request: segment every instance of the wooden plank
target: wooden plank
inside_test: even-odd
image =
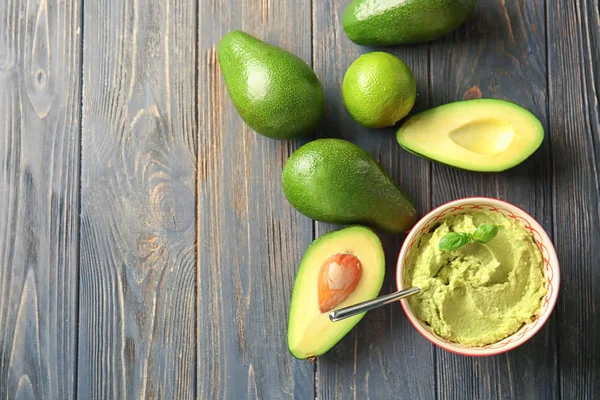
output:
[[[520,104],[534,113],[548,129],[547,100],[545,15],[540,3],[509,0],[502,2],[481,0],[474,16],[455,32],[440,40],[432,43],[432,82],[433,104],[437,105],[466,98],[483,97],[507,99]],[[504,355],[485,358],[466,358],[437,349],[439,398],[509,398],[548,399],[557,397],[557,353],[555,341],[555,318],[527,344]],[[440,165],[433,165],[433,207],[458,198],[477,195],[489,196],[506,200],[526,210],[540,222],[548,232],[552,233],[551,185],[549,131],[545,141],[536,154],[520,166],[500,174],[484,174],[462,171]]]
[[[317,397],[325,399],[334,398],[384,399],[395,398],[400,394],[406,398],[431,399],[435,396],[433,350],[432,345],[420,336],[406,319],[399,304],[371,311],[332,351],[317,359]],[[322,137],[340,137],[358,144],[380,161],[385,168],[413,198],[418,211],[422,214],[430,209],[430,170],[427,161],[406,155],[395,141],[395,128],[371,130],[362,127],[347,113],[341,94],[341,85],[346,69],[360,54],[375,50],[354,45],[346,36],[342,27],[341,18],[347,2],[336,0],[327,2],[313,1],[314,68],[326,88],[327,113],[325,126],[319,132]],[[413,71],[417,80],[418,96],[413,113],[428,108],[428,44],[418,46],[387,48],[385,50],[401,58]],[[387,269],[382,294],[397,290],[395,280],[396,261],[403,237],[382,236],[386,253]],[[337,227],[328,224],[316,223],[316,237]]]
[[[560,361],[559,395],[563,398],[593,399],[600,398],[600,342],[598,338],[600,323],[600,255],[597,250],[600,244],[600,198],[599,193],[600,127],[598,106],[600,89],[600,21],[598,1],[560,1],[548,5],[549,64],[551,141],[553,158],[553,184],[555,227],[555,242],[561,265],[561,289],[557,313],[557,319],[560,334],[557,339]]]
[[[290,153],[302,143],[275,141],[255,133],[242,122],[228,95],[217,63],[216,45],[223,35],[232,29],[240,29],[294,53],[310,63],[310,1],[217,1],[200,0],[199,124],[198,229],[198,368],[197,391],[200,399],[243,398],[314,398],[314,368],[311,362],[294,360],[286,347],[287,317],[295,272],[304,251],[312,239],[312,222],[298,213],[286,201],[281,188],[281,170]]]
[[[77,397],[84,399],[99,398],[195,398],[196,351],[195,346],[196,263],[195,250],[196,99],[196,3],[191,0],[174,3],[166,0],[151,2],[115,1],[86,2],[84,14],[84,70],[82,150],[80,312]]]
[[[432,88],[434,105],[474,97],[487,97],[511,100],[532,111],[547,129],[546,62],[544,9],[538,3],[513,1],[480,1],[475,15],[456,32],[432,45]],[[555,341],[556,327],[553,319],[530,343],[504,355],[479,359],[461,357],[438,349],[438,397],[443,398],[532,398],[548,399],[557,397],[557,353]],[[552,233],[552,216],[549,137],[530,160],[520,166],[501,174],[478,174],[436,165],[433,170],[433,206],[458,198],[479,195],[504,199],[526,210],[543,225],[548,232]]]
[[[6,1],[0,2],[0,144],[0,398],[73,399],[76,354],[78,241],[80,109],[81,65],[80,5],[78,1],[64,1],[57,4],[40,1]]]

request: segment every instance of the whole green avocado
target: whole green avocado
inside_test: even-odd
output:
[[[283,169],[282,183],[285,196],[298,211],[315,220],[343,224],[364,224],[392,234],[397,234],[407,230],[413,226],[416,220],[416,210],[407,196],[390,176],[373,157],[363,149],[348,141],[328,138],[315,140],[304,145],[292,154]]]
[[[324,95],[320,82],[310,67],[298,57],[282,49],[264,42],[244,32],[238,31],[231,31],[222,38],[218,46],[218,58],[224,80],[232,101],[243,120],[258,133],[274,139],[288,139],[305,136],[317,126],[324,114]]]
[[[347,8],[343,17],[343,26],[346,33],[351,40],[359,45],[380,46],[415,43],[432,40],[448,33],[461,25],[474,10],[478,0],[354,0]]]

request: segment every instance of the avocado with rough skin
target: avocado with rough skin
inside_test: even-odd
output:
[[[461,25],[474,10],[478,0],[354,0],[347,8],[343,17],[343,26],[346,33],[351,40],[359,45],[380,46],[415,43],[433,40],[448,33]]]
[[[362,318],[365,313],[336,322],[331,322],[328,316],[330,311],[375,298],[381,290],[385,273],[385,256],[380,240],[370,229],[360,226],[353,226],[328,233],[313,242],[305,252],[296,275],[291,301],[288,323],[288,346],[290,351],[296,358],[303,359],[314,357],[324,354],[345,336]],[[342,296],[333,301],[323,301],[330,299],[341,292]]]
[[[360,224],[369,226],[391,234],[397,234],[405,231],[412,227],[416,220],[417,214],[413,204],[390,176],[366,151],[352,143],[341,139],[328,138],[315,140],[304,145],[292,154],[283,169],[282,183],[284,192],[291,205],[308,217],[320,221],[342,224]]]
[[[449,103],[420,113],[408,119],[397,131],[397,141],[405,149],[414,154],[455,167],[468,170],[484,172],[499,172],[516,166],[529,157],[543,143],[544,131],[542,124],[532,113],[520,106],[508,101],[493,99],[478,99]]]
[[[305,136],[314,130],[323,117],[325,108],[323,89],[313,70],[300,58],[280,48],[262,41],[246,33],[239,31],[231,31],[223,37],[218,46],[218,58],[224,80],[233,103],[243,120],[258,133],[274,139],[288,139]]]

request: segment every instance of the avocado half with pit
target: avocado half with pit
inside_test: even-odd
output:
[[[353,226],[328,233],[313,242],[307,250],[300,264],[295,280],[288,320],[288,345],[291,353],[298,359],[306,359],[324,354],[343,338],[363,317],[365,313],[336,322],[331,322],[328,316],[330,311],[374,298],[378,295],[383,283],[385,268],[385,260],[384,251],[377,235],[368,228],[360,226]]]
[[[408,119],[397,132],[397,142],[405,149],[417,155],[455,167],[479,172],[499,172],[513,167],[524,161],[538,149],[544,139],[544,130],[542,124],[532,113],[520,106],[504,100],[488,99],[477,99],[446,104],[423,112]]]

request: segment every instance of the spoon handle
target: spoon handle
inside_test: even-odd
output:
[[[378,297],[374,299],[362,302],[330,312],[329,318],[333,323],[365,312],[393,302],[400,299],[416,294],[421,290],[417,287],[413,287]]]

